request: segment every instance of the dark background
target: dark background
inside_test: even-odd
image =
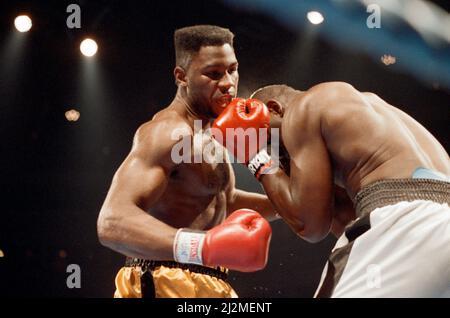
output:
[[[0,5],[0,73],[1,185],[0,248],[5,256],[0,258],[0,296],[35,297],[109,297],[113,294],[115,273],[123,265],[124,257],[100,245],[96,233],[96,219],[114,173],[130,149],[132,138],[137,127],[172,100],[176,91],[172,71],[174,64],[172,36],[176,28],[196,24],[215,24],[230,28],[235,34],[235,50],[240,63],[240,96],[245,96],[264,84],[285,83],[303,90],[323,81],[347,81],[362,91],[372,91],[416,118],[435,135],[448,151],[450,144],[448,136],[450,95],[448,87],[438,81],[420,80],[395,64],[388,67],[365,52],[336,45],[321,36],[311,36],[308,27],[293,29],[268,14],[220,1],[77,1],[81,8],[82,29],[67,29],[66,24],[66,7],[73,1],[2,1]],[[319,281],[323,265],[335,239],[331,237],[318,244],[309,244],[296,237],[281,220],[274,222],[269,264],[264,271],[246,274],[231,272],[231,282],[241,297],[311,297]],[[96,58],[88,62],[79,52],[79,42],[87,35],[93,36],[100,46]],[[12,25],[15,15],[28,12],[33,18],[33,30],[25,34],[18,34]],[[238,186],[247,190],[262,191],[260,187],[245,169],[235,165]],[[77,263],[81,269],[81,289],[69,289],[66,285],[66,266]],[[68,122],[63,114],[72,107],[82,114],[77,122]],[[400,37],[414,32],[402,26]],[[448,10],[448,3],[439,0],[440,5]]]

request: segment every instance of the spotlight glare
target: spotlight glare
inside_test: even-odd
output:
[[[80,113],[76,110],[72,109],[70,110],[65,112],[65,116],[68,121],[77,121],[80,117]]]
[[[324,17],[323,16],[320,12],[315,11],[311,11],[307,13],[307,17],[309,21],[313,24],[319,24],[323,22],[324,21]]]
[[[60,249],[62,250],[59,250],[58,255],[60,258],[65,258],[67,257],[67,253],[64,249]]]
[[[98,49],[97,43],[93,40],[88,38],[88,39],[83,40],[80,45],[80,50],[82,54],[88,57],[91,57],[95,55]]]
[[[395,64],[396,62],[396,57],[388,54],[384,54],[381,58],[382,63],[388,66],[388,65]]]
[[[19,15],[21,16],[17,16],[14,21],[14,24],[16,28],[19,32],[27,32],[31,29],[32,25],[32,20],[26,15]]]

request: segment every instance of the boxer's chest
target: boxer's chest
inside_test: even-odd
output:
[[[202,189],[212,194],[219,192],[226,188],[230,180],[231,166],[229,162],[226,150],[209,135],[204,133],[194,135],[193,144],[192,142],[191,164],[186,165],[183,167],[190,176],[191,184],[197,186],[196,190]]]

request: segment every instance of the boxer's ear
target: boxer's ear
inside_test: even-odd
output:
[[[177,86],[187,86],[186,76],[186,72],[181,66],[177,66],[174,68],[173,75],[174,73],[175,82]]]
[[[281,103],[275,99],[271,99],[267,101],[266,106],[268,107],[269,111],[278,115],[281,117],[283,117],[284,113],[284,108],[283,108]]]

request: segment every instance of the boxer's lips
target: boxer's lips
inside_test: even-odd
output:
[[[226,94],[227,95],[223,95],[217,98],[217,102],[220,104],[226,103],[229,104],[233,98],[233,96]]]
[[[232,96],[227,94],[222,96],[217,99],[220,107],[225,108],[231,101],[233,97]]]

